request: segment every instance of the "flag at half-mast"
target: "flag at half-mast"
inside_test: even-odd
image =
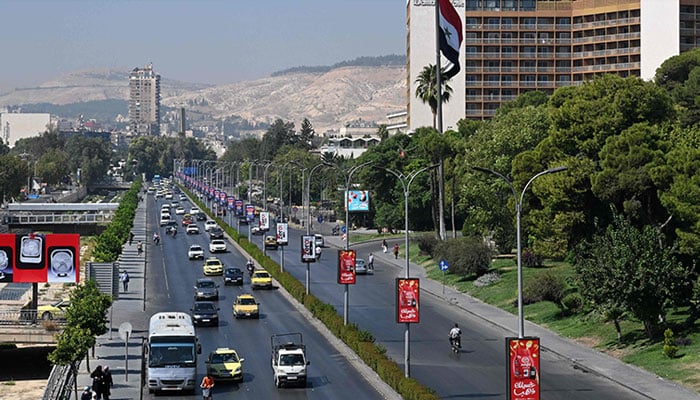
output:
[[[459,54],[463,36],[461,18],[454,7],[449,0],[438,0],[439,16],[439,27],[438,31],[440,52],[450,61],[451,65],[447,67],[443,76],[448,79],[454,76],[460,71]]]

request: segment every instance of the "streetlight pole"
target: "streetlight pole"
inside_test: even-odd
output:
[[[406,175],[384,167],[378,167],[396,176],[399,181],[402,185],[404,193],[404,205],[405,233],[404,237],[405,255],[405,277],[407,280],[410,276],[409,238],[409,223],[408,210],[410,186],[414,179],[421,173],[427,170],[438,167],[440,164],[436,164],[413,171]],[[410,377],[410,323],[405,323],[405,377]]]
[[[316,164],[310,171],[306,183],[306,200],[304,205],[302,206],[306,208],[306,233],[308,237],[311,233],[310,203],[310,184],[313,173],[315,170],[327,164],[323,163]],[[308,260],[306,263],[306,294],[308,295],[310,292],[310,263]],[[314,239],[312,246],[316,247]]]
[[[472,166],[474,170],[491,173],[501,178],[506,181],[510,188],[514,197],[516,214],[517,266],[517,280],[518,302],[518,338],[524,338],[524,332],[523,299],[522,265],[521,236],[521,220],[522,202],[526,191],[530,184],[537,178],[543,175],[564,171],[568,167],[561,166],[545,170],[540,172],[535,175],[528,181],[523,189],[519,198],[512,183],[508,178],[496,171],[487,168],[476,166]]]

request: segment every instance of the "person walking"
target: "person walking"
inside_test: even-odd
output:
[[[141,241],[138,241],[137,246],[137,251],[138,255],[141,255],[143,252],[143,245]]]
[[[102,396],[104,400],[109,400],[109,396],[111,395],[111,389],[113,386],[113,380],[111,372],[109,366],[103,366],[103,379],[101,388],[102,390]]]
[[[128,290],[128,286],[130,278],[129,275],[126,270],[122,270],[119,279],[122,283],[123,287],[123,291],[126,293]]]
[[[202,389],[203,400],[212,400],[212,389],[214,385],[214,381],[212,377],[208,374],[206,375],[205,375],[200,385]]]
[[[397,244],[396,243],[393,247],[393,254],[395,255],[395,259],[398,259],[399,249],[399,245]]]
[[[382,247],[383,253],[387,253],[388,251],[388,245],[386,239],[383,239],[382,242]]]
[[[129,235],[129,245],[131,246],[133,242],[134,236],[135,236],[133,232],[130,232]]]
[[[320,260],[322,250],[320,246],[316,246],[315,249],[316,261]]]
[[[373,253],[370,252],[368,258],[368,267],[370,272],[373,272],[374,270],[374,257]]]
[[[96,396],[92,396],[98,400],[102,400],[102,393],[103,389],[102,389],[104,382],[104,374],[101,366],[97,366],[94,371],[89,375],[93,379],[92,388],[93,391]]]
[[[81,395],[80,400],[92,400],[93,396],[93,393],[90,386],[86,386],[84,390]]]

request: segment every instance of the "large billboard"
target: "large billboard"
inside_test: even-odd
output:
[[[22,235],[10,234],[0,234],[0,282],[49,283],[79,282],[79,258],[80,238],[79,234],[47,234],[31,233]]]
[[[363,190],[353,190],[345,192],[346,196],[346,203],[345,201],[346,209],[350,212],[365,212],[369,211],[369,191]]]
[[[539,338],[535,337],[516,338],[508,337],[506,340],[506,349],[508,372],[507,371],[508,400],[540,400],[540,343]]]

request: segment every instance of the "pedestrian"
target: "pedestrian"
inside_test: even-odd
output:
[[[368,265],[369,271],[373,272],[374,270],[374,257],[373,253],[370,252],[368,258]]]
[[[138,241],[137,246],[137,251],[138,255],[141,255],[143,252],[143,245],[141,241]]]
[[[207,373],[203,379],[200,385],[202,389],[203,400],[211,400],[212,398],[212,389],[214,385],[214,381],[212,377],[208,374]]]
[[[128,286],[130,278],[129,275],[126,270],[123,270],[121,273],[119,278],[122,283],[123,287],[123,291],[126,293],[128,290]]]
[[[84,390],[81,395],[80,400],[91,400],[93,396],[93,393],[90,386],[86,386]]]
[[[397,244],[396,243],[393,247],[393,254],[395,255],[395,259],[398,259],[399,249],[399,245]]]
[[[135,236],[133,232],[130,232],[129,235],[129,245],[131,246],[133,242],[134,236]]]
[[[382,243],[382,247],[383,253],[387,253],[388,249],[388,245],[385,238],[384,240],[383,238]]]
[[[111,389],[113,386],[113,381],[111,372],[109,366],[104,366],[103,369],[102,395],[104,400],[109,400],[109,396],[111,395]]]
[[[320,260],[322,250],[320,246],[316,246],[315,249],[316,261]]]
[[[102,370],[102,366],[97,366],[94,371],[89,376],[93,379],[92,388],[94,395],[93,397],[97,399],[97,400],[101,400],[103,382],[104,378],[104,374]]]

